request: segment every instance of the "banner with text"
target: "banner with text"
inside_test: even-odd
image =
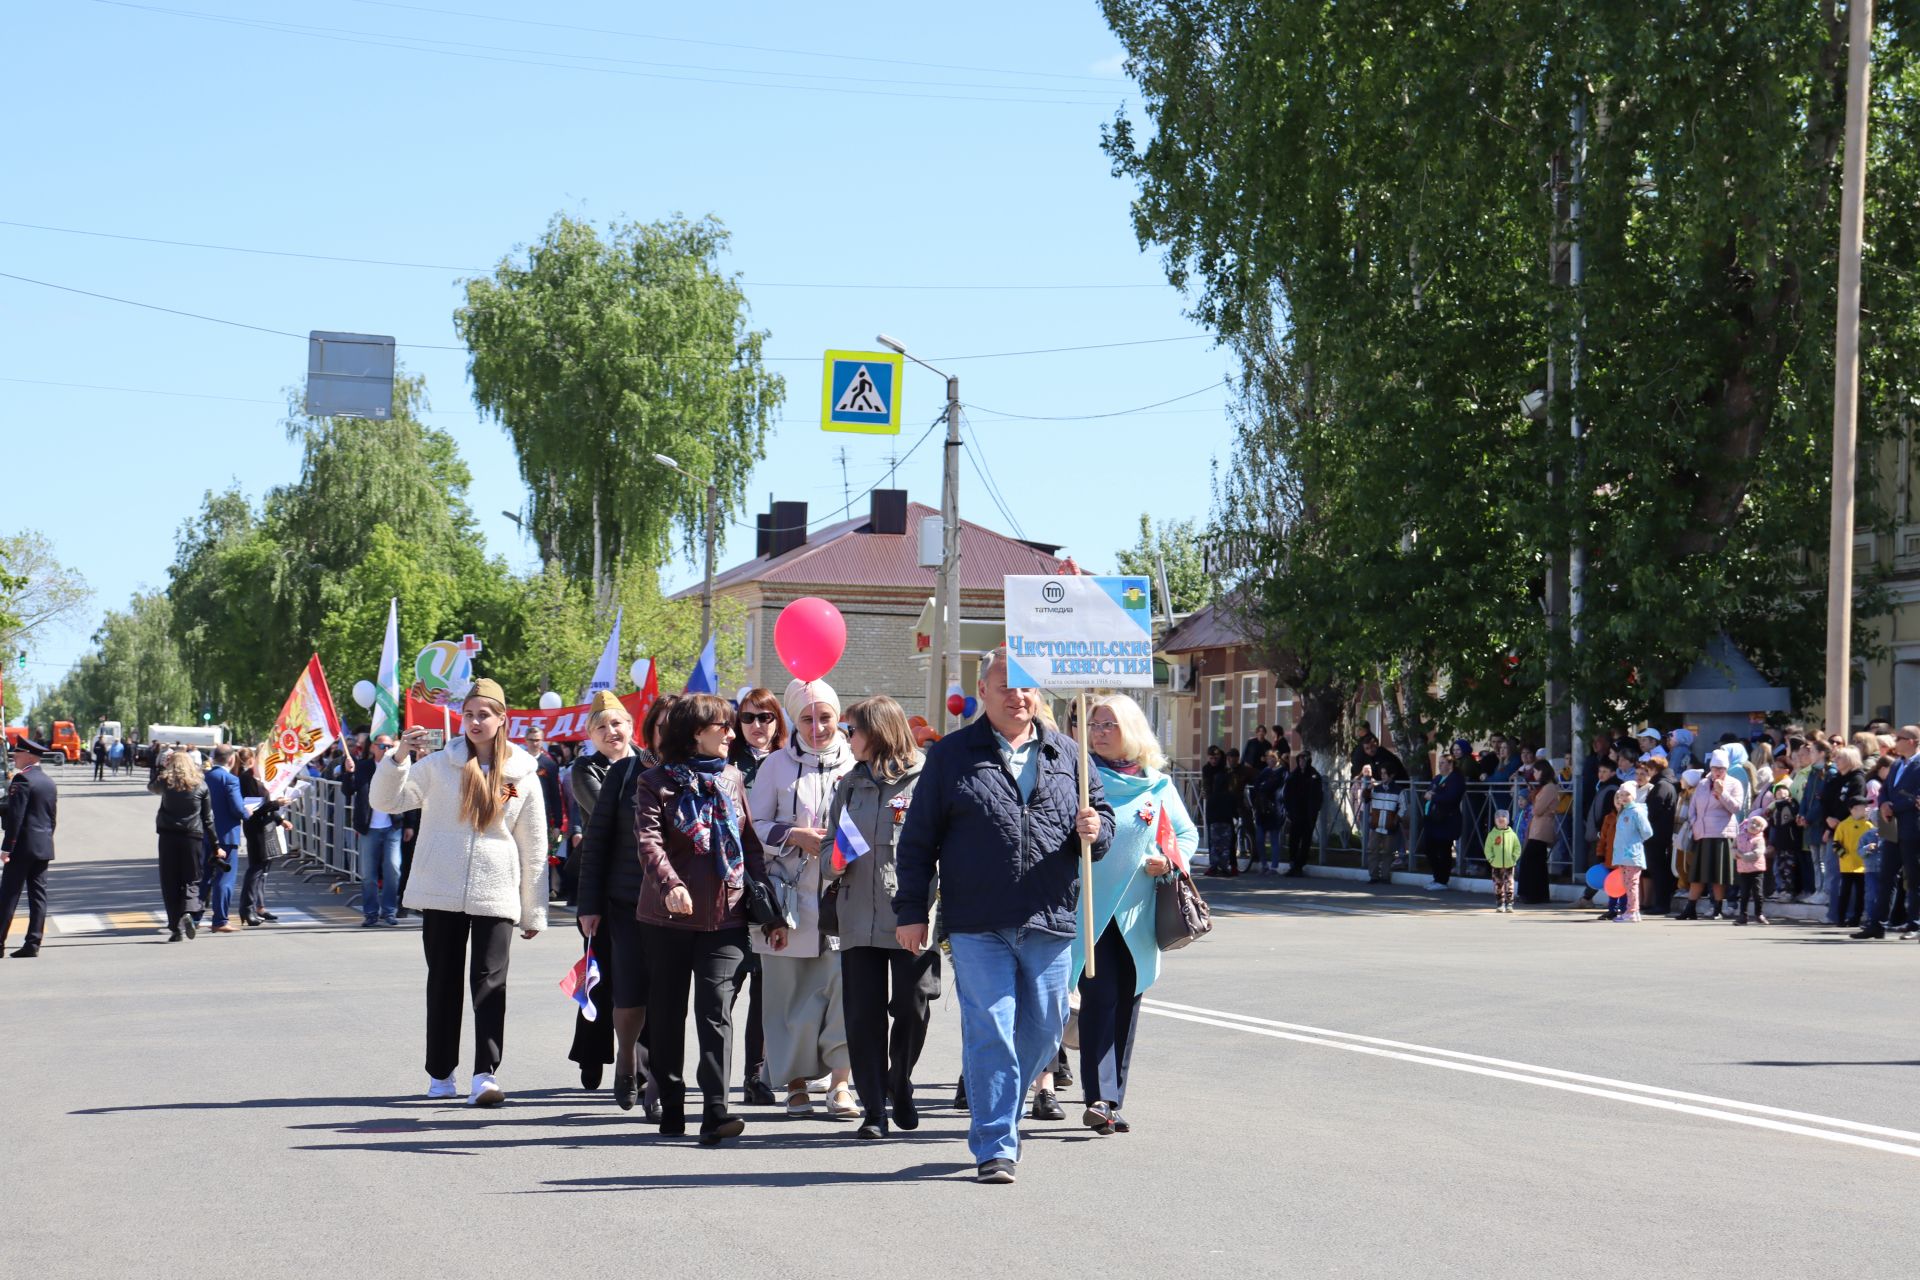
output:
[[[507,711],[509,738],[522,741],[534,726],[539,725],[547,742],[578,742],[587,740],[592,709],[589,704],[552,710],[516,709]],[[407,725],[439,729],[443,725],[443,708],[409,694],[406,700]],[[657,687],[649,674],[648,688],[619,697],[632,716],[636,735],[648,709],[657,698]],[[461,717],[457,710],[447,709],[444,713],[445,721],[454,735],[460,733]]]
[[[1149,578],[1142,576],[1009,576],[1004,579],[1009,686],[1048,689],[1151,688],[1153,684],[1153,648]]]

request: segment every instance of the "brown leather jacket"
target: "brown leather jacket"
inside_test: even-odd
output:
[[[712,932],[748,924],[742,888],[728,886],[720,875],[714,857],[697,853],[690,838],[677,829],[673,816],[680,791],[666,767],[657,766],[642,773],[635,788],[635,843],[645,873],[636,912],[638,922],[696,932]],[[741,815],[741,842],[746,875],[762,881],[766,879],[762,846],[752,824],[741,774],[731,765],[720,776],[720,785],[730,791]],[[691,915],[675,916],[665,910],[665,895],[676,886],[686,886],[694,906]]]

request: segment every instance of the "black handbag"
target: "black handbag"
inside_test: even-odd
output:
[[[746,873],[743,877],[743,889],[742,900],[751,924],[767,928],[787,927],[788,922],[777,903],[770,887],[764,882]]]
[[[1190,874],[1184,870],[1176,870],[1168,877],[1160,879],[1156,884],[1156,938],[1161,951],[1173,951],[1185,947],[1210,932],[1212,925],[1210,910],[1198,890]]]

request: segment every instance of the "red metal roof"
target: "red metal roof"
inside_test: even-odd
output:
[[[715,577],[715,590],[748,583],[909,588],[930,593],[935,585],[935,569],[919,567],[916,531],[922,518],[940,513],[921,503],[908,503],[906,534],[871,534],[869,516],[861,515],[809,533],[809,542],[774,559],[756,558],[730,568]],[[1073,573],[1066,561],[962,518],[960,540],[962,589],[1000,590],[1007,575]],[[676,598],[699,593],[698,584],[677,594]]]

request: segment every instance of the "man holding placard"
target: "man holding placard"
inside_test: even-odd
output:
[[[912,954],[925,950],[936,870],[943,923],[950,940],[963,1021],[963,1072],[970,1103],[969,1142],[982,1183],[1011,1183],[1019,1154],[1018,1125],[1028,1085],[1054,1058],[1067,1012],[1070,953],[1081,895],[1082,859],[1103,856],[1114,832],[1113,815],[1079,748],[1049,723],[1033,689],[1009,686],[1007,651],[1001,648],[984,655],[978,690],[983,717],[931,745],[897,846],[896,939]]]

